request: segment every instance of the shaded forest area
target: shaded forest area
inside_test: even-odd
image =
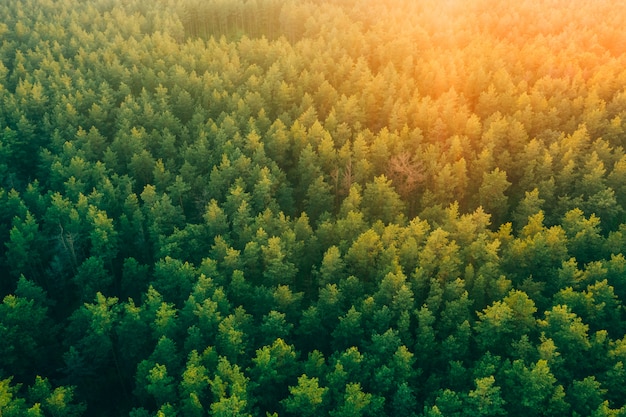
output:
[[[626,41],[625,2],[538,0],[335,0],[17,0],[0,2],[0,308],[0,416],[335,416],[626,416],[626,209]]]

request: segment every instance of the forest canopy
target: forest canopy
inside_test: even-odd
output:
[[[626,185],[626,32],[623,27],[626,3],[576,0],[152,0],[13,0],[0,3],[0,311],[0,415],[5,416],[366,416],[626,416]]]

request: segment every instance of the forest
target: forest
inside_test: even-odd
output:
[[[111,416],[148,417],[299,417],[626,416],[626,184],[626,2],[559,0],[13,0],[0,2],[0,415],[4,417]]]

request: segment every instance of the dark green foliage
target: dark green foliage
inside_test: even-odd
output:
[[[303,0],[13,1],[0,2],[0,331],[0,415],[5,416],[381,416],[616,416],[625,414],[626,185],[624,63],[626,40],[620,18],[626,11],[620,2],[561,2],[556,13],[544,2],[446,2],[426,0]]]
[[[36,285],[27,281],[22,275],[17,284],[16,295],[6,295],[0,305],[0,353],[2,357],[2,369],[6,375],[13,375],[20,381],[26,381],[32,378],[36,372],[45,370],[48,372],[52,370],[49,363],[58,353],[59,346],[55,342],[58,335],[58,329],[49,315],[48,301],[45,293]]]

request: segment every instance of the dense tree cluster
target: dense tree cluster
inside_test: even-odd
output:
[[[443,0],[14,0],[0,3],[0,324],[0,415],[5,416],[365,416],[626,416],[626,152],[626,60],[625,3],[574,0],[465,1]]]

